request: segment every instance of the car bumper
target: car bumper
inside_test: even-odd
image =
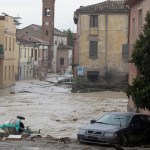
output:
[[[97,144],[108,145],[113,145],[121,143],[120,142],[119,138],[115,137],[111,138],[106,137],[102,137],[87,135],[81,134],[77,134],[77,137],[80,142],[87,143]]]

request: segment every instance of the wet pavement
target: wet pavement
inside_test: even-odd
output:
[[[132,147],[122,148],[120,147],[116,148],[104,146],[103,147],[99,145],[90,145],[86,144],[72,143],[67,144],[59,143],[53,143],[41,141],[11,141],[7,142],[3,141],[5,142],[0,142],[0,150],[150,150],[150,146],[149,148],[139,147]]]
[[[103,114],[107,112],[114,111],[127,111],[127,97],[125,93],[121,92],[114,92],[108,91],[88,93],[70,93],[71,88],[66,86],[56,86],[55,83],[56,82],[63,77],[53,75],[48,77],[47,81],[32,80],[28,81],[22,81],[16,82],[16,85],[12,87],[6,89],[0,90],[0,124],[2,124],[8,120],[13,119],[17,116],[23,116],[27,119],[24,122],[24,124],[34,130],[40,130],[43,137],[49,135],[57,138],[64,137],[68,137],[76,140],[76,133],[78,132],[78,128],[88,123],[91,119],[95,119],[99,117]]]
[[[0,142],[0,150],[115,150],[114,148],[102,147],[98,146],[86,145],[76,144],[78,143],[74,144],[65,144],[51,143],[37,142],[30,142],[32,141],[28,142],[22,141],[20,142]]]

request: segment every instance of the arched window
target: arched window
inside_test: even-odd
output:
[[[45,8],[45,16],[50,16],[51,11],[50,8]]]

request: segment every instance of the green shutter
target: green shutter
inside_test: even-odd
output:
[[[126,61],[128,61],[129,57],[129,45],[127,44],[123,44],[122,47],[122,59]]]
[[[0,54],[3,54],[3,45],[0,45]]]

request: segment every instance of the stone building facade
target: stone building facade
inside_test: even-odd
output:
[[[47,75],[48,70],[47,68],[48,62],[47,64],[48,58],[48,51],[49,43],[40,39],[36,38],[37,37],[32,36],[26,32],[24,32],[21,30],[20,29],[17,33],[17,42],[18,58],[18,80],[22,80],[33,79],[33,78],[38,79],[45,78]],[[35,34],[37,34],[36,32]]]
[[[92,80],[97,79],[102,76],[103,76],[108,72],[115,76],[118,80],[122,82],[127,79],[128,71],[128,67],[127,63],[128,59],[128,50],[127,46],[128,32],[128,17],[129,11],[124,5],[124,1],[114,1],[108,0],[110,1],[106,1],[88,6],[83,7],[83,6],[76,10],[74,14],[74,21],[77,25],[77,39],[76,37],[77,42],[78,56],[79,56],[78,61],[79,66],[83,68],[83,75]]]
[[[63,73],[61,74],[66,73],[71,73],[72,71],[72,65],[71,67],[72,61],[72,48],[63,44],[60,44],[57,49],[57,52],[56,59],[57,57],[56,61],[57,59],[56,64],[57,68],[56,72],[59,73]]]
[[[66,34],[65,34],[61,31],[55,28],[54,29],[54,37],[53,50],[52,54],[53,52],[53,57],[51,59],[51,67],[49,68],[49,72],[55,72],[56,74],[57,70],[57,47],[58,49],[59,45],[63,45],[62,44],[66,46],[67,46],[67,38]],[[43,41],[42,38],[42,26],[37,25],[33,24],[30,25],[20,30],[19,32],[23,34],[28,34],[28,36],[31,36],[37,39],[39,39]],[[47,62],[49,61],[47,58]],[[68,54],[67,56],[69,56]]]
[[[11,86],[15,84],[15,73],[16,65],[15,61],[16,57],[16,26],[14,20],[14,18],[10,16],[6,15],[2,16],[0,16],[0,51],[0,88],[3,88]]]

